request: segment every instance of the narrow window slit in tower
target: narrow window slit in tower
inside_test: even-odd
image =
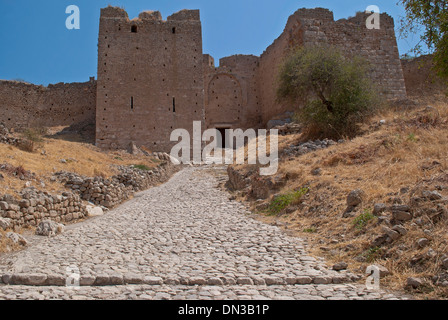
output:
[[[174,26],[172,29],[172,33],[175,34],[176,33],[176,29]]]
[[[133,33],[137,33],[137,26],[136,25],[132,25],[131,28],[131,32]]]
[[[131,101],[130,99],[131,106],[131,110],[135,109],[134,108],[134,99],[131,95]]]
[[[175,107],[176,109],[175,99],[173,96],[173,112],[174,114],[176,112]]]

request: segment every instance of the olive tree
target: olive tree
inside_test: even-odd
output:
[[[358,131],[360,123],[372,114],[378,101],[377,96],[368,75],[368,62],[356,56],[349,59],[344,56],[341,51],[334,47],[321,45],[313,47],[303,47],[295,50],[286,58],[280,69],[278,82],[277,97],[280,101],[288,101],[297,107],[297,117],[308,129],[309,135],[333,138],[355,135]]]

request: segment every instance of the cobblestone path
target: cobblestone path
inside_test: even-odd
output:
[[[140,193],[134,198],[102,216],[69,226],[64,233],[52,238],[29,236],[30,244],[26,250],[2,256],[0,260],[0,299],[241,299],[402,299],[403,297],[380,291],[369,291],[362,285],[353,283],[353,274],[329,270],[323,259],[307,256],[304,240],[285,235],[278,227],[262,223],[249,217],[250,212],[241,203],[229,200],[229,195],[218,188],[220,168],[189,167],[174,175],[167,183]],[[66,287],[66,279],[75,270],[79,270],[81,288]]]

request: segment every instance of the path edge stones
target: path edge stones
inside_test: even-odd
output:
[[[80,276],[79,281],[79,286],[109,286],[132,285],[181,285],[190,286],[203,285],[212,286],[235,285],[261,285],[265,286],[288,285],[328,284],[340,284],[356,282],[359,278],[355,275],[351,274],[345,274],[334,276],[320,276],[306,275],[302,276],[281,278],[282,277],[243,277],[239,278],[225,277],[215,277],[205,278],[201,277],[179,278],[165,278],[154,276],[148,276],[137,274],[99,274],[94,276],[90,275]],[[0,276],[0,285],[52,286],[67,286],[67,277],[60,275],[56,275],[40,273],[7,273]]]

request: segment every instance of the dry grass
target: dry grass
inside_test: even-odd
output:
[[[16,244],[8,238],[7,239],[6,234],[7,232],[0,229],[0,253],[4,253],[8,252],[17,251],[21,249],[23,248],[18,244]]]
[[[438,102],[431,101],[431,107],[427,107],[427,101],[419,101],[415,108],[403,105],[396,109],[385,112],[372,119],[371,123],[363,128],[364,134],[348,142],[291,159],[285,159],[280,164],[279,174],[286,175],[289,180],[279,193],[284,193],[305,186],[309,187],[309,192],[294,212],[275,217],[262,217],[268,221],[278,220],[288,223],[288,230],[293,230],[296,234],[310,239],[314,254],[326,257],[330,263],[346,261],[352,270],[363,273],[366,267],[374,262],[384,265],[391,271],[391,275],[382,280],[381,285],[391,289],[403,289],[407,277],[416,276],[431,280],[432,275],[440,271],[440,257],[444,254],[448,254],[448,236],[446,232],[448,221],[441,221],[430,226],[431,237],[424,233],[423,228],[416,225],[406,224],[409,233],[392,244],[375,251],[370,248],[371,241],[381,233],[382,226],[377,223],[377,219],[373,219],[361,230],[355,227],[353,222],[354,218],[343,218],[342,215],[346,208],[346,197],[350,191],[358,188],[365,191],[366,196],[362,204],[355,213],[356,217],[368,210],[372,210],[375,203],[390,203],[396,198],[400,198],[406,203],[418,190],[434,190],[436,185],[448,186],[448,103],[439,100]],[[425,298],[448,297],[448,290],[440,287],[433,289],[429,284],[418,295]],[[417,256],[424,255],[430,248],[436,252],[436,256],[413,265],[409,262]],[[415,241],[423,237],[430,238],[430,246],[423,249],[416,248]],[[300,134],[285,139],[282,148],[294,140],[300,140]],[[310,172],[316,168],[321,168],[321,175],[315,176]],[[380,119],[386,119],[386,125],[378,125]],[[359,256],[367,257],[367,261],[357,261]],[[439,192],[448,198],[448,189]],[[403,194],[399,193],[405,189],[410,190]]]
[[[102,151],[92,145],[80,142],[75,142],[58,139],[44,138],[39,147],[36,151],[32,153],[20,150],[19,148],[4,144],[0,144],[0,164],[7,163],[17,167],[22,166],[24,169],[36,174],[36,179],[31,181],[33,186],[39,189],[44,189],[48,191],[60,191],[62,186],[49,180],[54,172],[62,170],[72,172],[87,176],[101,176],[108,177],[117,173],[114,169],[112,165],[125,165],[140,164],[149,167],[153,167],[158,165],[152,157],[138,156],[131,155],[125,152],[121,151],[108,152]],[[4,172],[0,171],[4,175],[4,180],[0,182],[0,194],[5,193],[11,193],[15,190],[20,190],[24,187],[25,181],[21,180],[17,177],[9,175]],[[41,187],[40,181],[45,182],[45,187]],[[60,162],[63,158],[67,163]]]

